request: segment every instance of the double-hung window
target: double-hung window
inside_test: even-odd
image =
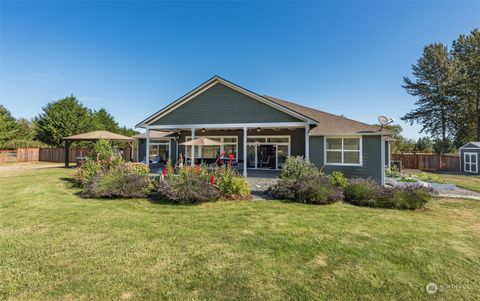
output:
[[[362,141],[361,137],[325,137],[325,163],[328,165],[362,165]]]

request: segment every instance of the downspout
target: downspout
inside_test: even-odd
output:
[[[381,157],[381,185],[385,185],[385,142],[383,137],[385,136],[381,135]]]

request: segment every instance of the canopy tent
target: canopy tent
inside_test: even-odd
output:
[[[127,142],[130,147],[130,156],[132,156],[132,147],[131,143],[136,139],[107,131],[93,131],[89,132],[71,136],[65,137],[63,139],[65,142],[65,167],[69,167],[69,148],[71,142],[80,141],[97,141],[102,139],[105,140],[123,142]]]

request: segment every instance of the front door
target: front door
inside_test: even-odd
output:
[[[478,173],[478,154],[476,153],[470,153],[466,152],[465,154],[464,152],[464,168],[465,172],[476,173]]]
[[[257,168],[276,169],[276,164],[277,160],[276,153],[276,146],[274,145],[265,145],[259,144],[261,145],[257,145]]]

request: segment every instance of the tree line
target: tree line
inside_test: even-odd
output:
[[[417,97],[414,109],[400,118],[410,124],[417,123],[423,127],[421,131],[431,135],[433,140],[437,142],[438,153],[445,153],[470,141],[480,141],[480,32],[477,28],[468,35],[460,35],[452,44],[450,48],[441,43],[433,43],[424,47],[423,54],[412,67],[413,78],[405,77],[403,87],[410,95]]]
[[[127,136],[133,136],[139,132],[125,126],[121,127],[111,114],[105,109],[93,110],[83,105],[74,95],[59,100],[51,102],[42,108],[42,112],[31,120],[23,118],[14,118],[9,110],[0,104],[0,149],[15,149],[21,147],[36,147],[51,146],[60,147],[64,146],[63,137],[74,135],[97,130],[106,130],[115,133]]]

